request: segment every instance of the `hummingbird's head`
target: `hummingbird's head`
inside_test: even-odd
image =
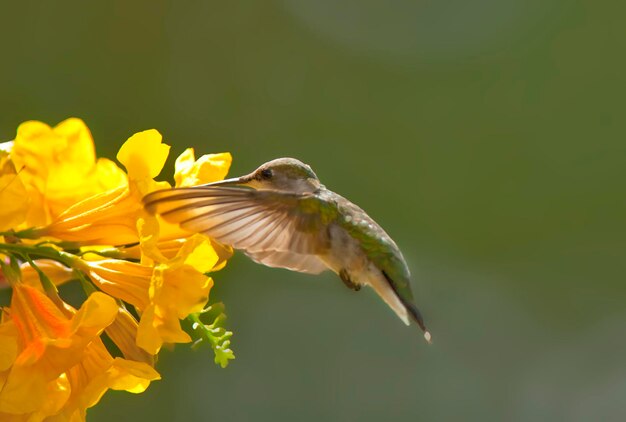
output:
[[[262,165],[249,175],[214,183],[216,185],[246,186],[259,190],[270,190],[297,193],[308,193],[316,191],[321,185],[318,178],[311,168],[311,167],[294,158],[280,158],[268,162]]]

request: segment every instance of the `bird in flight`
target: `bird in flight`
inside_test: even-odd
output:
[[[146,195],[143,200],[146,209],[151,213],[161,215],[166,221],[179,224],[183,229],[204,234],[220,242],[242,251],[253,260],[270,267],[277,267],[310,274],[318,274],[326,270],[336,272],[347,287],[357,291],[363,286],[370,286],[392,309],[407,326],[412,318],[423,331],[425,339],[430,343],[431,336],[415,303],[410,285],[410,272],[399,248],[386,232],[358,206],[322,185],[311,167],[293,158],[280,158],[265,163],[253,172],[245,176],[197,186],[159,190]]]

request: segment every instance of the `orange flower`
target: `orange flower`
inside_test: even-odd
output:
[[[9,312],[16,333],[15,340],[17,347],[11,342],[3,342],[0,346],[1,354],[11,357],[5,361],[5,365],[12,360],[4,385],[0,393],[0,412],[15,414],[22,414],[40,411],[45,408],[51,390],[62,391],[66,390],[66,381],[62,375],[81,360],[85,347],[98,337],[104,328],[112,322],[115,317],[117,306],[112,298],[101,293],[95,293],[87,299],[78,312],[73,313],[71,308],[59,309],[47,296],[37,289],[23,284],[13,285],[13,295]],[[10,322],[4,329],[12,331]]]
[[[102,293],[92,293],[77,312],[67,304],[61,310],[44,294],[36,288],[18,283],[13,288],[13,298],[8,313],[10,319],[3,321],[0,325],[0,420],[84,420],[86,409],[96,404],[107,389],[124,390],[137,393],[144,391],[152,380],[160,378],[149,363],[111,357],[98,336],[118,317],[118,306],[112,298]]]

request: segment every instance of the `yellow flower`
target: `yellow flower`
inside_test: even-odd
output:
[[[49,225],[38,232],[42,236],[48,236],[67,241],[77,242],[87,245],[121,245],[138,241],[135,225],[137,217],[142,211],[141,205],[131,194],[127,186],[123,186],[88,198],[70,207]]]
[[[60,310],[49,298],[36,288],[18,283],[13,288],[13,299],[8,312],[11,318],[0,325],[0,420],[84,420],[86,409],[96,404],[108,389],[121,390],[137,393],[144,391],[152,380],[158,380],[160,376],[141,353],[135,354],[139,361],[112,357],[106,349],[99,336],[105,328],[113,327],[113,321],[123,315],[112,298],[102,293],[93,293],[77,311],[67,305]]]
[[[209,154],[201,156],[198,160],[195,160],[194,149],[188,147],[177,159],[175,165],[175,175],[176,187],[183,187],[194,186],[221,180],[225,178],[231,165],[232,159],[230,153]]]
[[[12,323],[15,328],[17,349],[13,342],[5,341],[0,344],[0,355],[5,356],[4,366],[10,363],[8,372],[0,394],[0,412],[12,414],[25,414],[42,411],[45,407],[54,410],[58,407],[48,401],[52,391],[57,391],[60,396],[68,387],[65,372],[82,360],[85,348],[113,321],[117,312],[117,305],[112,298],[102,293],[94,293],[84,302],[79,311],[74,313],[70,306],[60,309],[44,294],[36,288],[17,283],[13,288],[13,294],[10,307],[8,311],[11,319],[6,328],[10,333]]]
[[[91,245],[120,245],[138,242],[137,229],[136,230],[137,219],[145,213],[141,201],[144,195],[154,190],[170,187],[166,182],[156,182],[152,179],[160,172],[170,147],[161,143],[163,137],[155,130],[148,130],[134,135],[127,140],[118,153],[118,158],[128,171],[129,177],[125,184],[105,192],[90,197],[71,206],[46,228],[41,230],[41,234],[68,241],[73,241]]]
[[[148,130],[131,136],[119,150],[117,157],[128,171],[128,180],[126,184],[106,192],[95,195],[71,206],[51,224],[39,233],[63,240],[93,245],[120,245],[138,242],[136,225],[139,218],[147,217],[141,201],[144,196],[152,191],[170,187],[166,182],[157,182],[153,180],[160,172],[169,152],[169,146],[162,143],[162,137],[157,130]],[[229,153],[205,155],[195,160],[193,149],[189,148],[179,156],[176,162],[175,180],[178,186],[187,186],[212,182],[223,179],[227,173],[231,162],[231,157]],[[170,240],[189,236],[191,234],[175,225],[164,222],[159,218],[162,240]]]
[[[128,391],[134,393],[140,393],[146,390],[151,381],[160,379],[160,375],[147,363],[112,357],[100,339],[96,338],[85,348],[82,360],[67,372],[67,378],[69,382],[71,393],[61,412],[48,421],[84,421],[87,409],[95,405],[108,389]]]
[[[29,208],[29,201],[26,189],[14,166],[13,162],[9,158],[8,152],[0,151],[0,204],[3,204],[0,208],[0,231],[7,230],[16,227],[25,220]]]
[[[155,246],[163,260],[170,260],[174,258],[186,240],[182,237],[168,240],[155,240]],[[225,267],[227,260],[231,258],[233,254],[232,247],[218,243],[212,239],[207,238],[210,242],[211,246],[218,256],[218,261],[211,270],[213,272],[219,271]],[[145,250],[145,244],[138,244],[124,249],[120,251],[120,256],[126,259],[131,259],[138,260],[146,257],[143,251]],[[161,229],[164,223],[159,217],[158,222]],[[148,220],[154,217],[150,216],[145,219]],[[140,220],[140,226],[143,220]],[[142,243],[145,240],[141,239]]]
[[[28,192],[32,205],[26,223],[28,227],[45,225],[70,206],[92,195],[106,191],[125,183],[126,179],[124,172],[111,161],[103,158],[96,160],[93,142],[90,132],[82,120],[73,118],[62,122],[53,128],[41,122],[35,121],[25,122],[19,126],[10,155]]]
[[[166,259],[158,250],[158,242],[147,246],[147,256],[157,257],[157,263],[147,265],[125,261],[110,259],[83,261],[79,265],[86,271],[97,286],[105,292],[135,306],[141,313],[138,329],[136,344],[150,354],[156,354],[164,342],[169,343],[182,343],[191,341],[189,335],[181,329],[179,320],[185,318],[191,313],[201,311],[208,301],[208,295],[213,283],[212,279],[204,274],[214,269],[220,258],[212,247],[209,239],[200,235],[194,235],[182,243],[174,258]]]
[[[162,136],[155,128],[141,132],[137,133],[130,137],[118,152],[117,158],[126,168],[131,179],[138,181],[149,181],[155,178],[159,174],[163,167],[168,156],[170,147],[166,144],[162,144]]]
[[[112,259],[81,261],[76,264],[79,268],[86,272],[97,287],[106,293],[133,305],[140,310],[147,308],[149,304],[149,298],[148,291],[150,286],[153,268],[149,266],[122,260]]]
[[[185,318],[192,313],[201,311],[207,303],[209,293],[214,281],[203,273],[211,271],[218,261],[218,256],[211,246],[209,241],[201,236],[194,236],[187,240],[174,259],[158,263],[155,267],[151,281],[150,298],[150,306],[144,310],[139,325],[137,344],[145,350],[151,353],[157,353],[164,342],[171,343],[190,342],[191,338],[181,328],[178,320]]]
[[[154,181],[162,169],[170,148],[155,129],[131,135],[116,155],[126,172],[110,160],[96,159],[92,136],[80,119],[69,119],[54,127],[35,121],[20,124],[15,141],[0,145],[0,231],[11,232],[0,237],[0,287],[12,288],[11,305],[0,309],[0,421],[83,421],[88,408],[96,404],[108,389],[141,393],[160,375],[153,369],[155,357],[164,343],[190,342],[192,338],[181,327],[180,320],[202,311],[207,303],[213,280],[206,274],[223,268],[233,250],[203,235],[193,234],[148,213],[143,209],[142,198],[152,191],[171,187],[168,183]],[[174,178],[177,186],[192,186],[224,179],[233,158],[227,153],[205,155],[196,160],[191,147],[178,156]],[[63,302],[53,286],[81,278],[85,291],[100,290],[91,293],[78,310]],[[101,335],[105,332],[124,356],[113,358],[102,341]],[[204,334],[216,352],[221,345],[208,332]],[[126,307],[134,306],[139,316],[139,322]]]
[[[146,253],[152,255],[152,259],[160,262],[173,259],[180,249],[185,238],[192,234],[181,228],[176,224],[168,223],[159,216],[145,215],[138,223],[138,229],[142,235],[140,239],[142,245],[129,248],[125,251],[129,257],[137,259],[144,257]],[[232,159],[230,153],[208,154],[202,156],[196,160],[193,148],[188,148],[176,159],[175,174],[176,187],[192,186],[214,182],[224,179],[229,170]],[[213,266],[212,271],[217,271],[225,266],[226,262],[233,254],[233,249],[229,246],[223,245],[210,238],[211,246],[218,256],[218,262]]]

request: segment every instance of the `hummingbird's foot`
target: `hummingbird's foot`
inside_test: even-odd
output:
[[[352,281],[347,270],[343,269],[339,272],[339,275],[341,279],[347,287],[351,289],[351,290],[358,291],[361,289],[361,285],[356,283]]]

